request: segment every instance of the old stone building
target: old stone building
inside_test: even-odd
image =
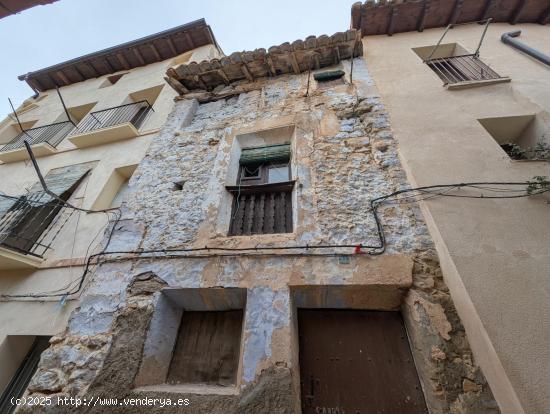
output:
[[[497,75],[518,52],[499,42],[500,34],[511,30],[507,24],[490,25],[480,57],[467,52],[484,27],[476,24],[450,30],[463,43],[436,45],[447,23],[468,23],[514,12],[514,23],[532,23],[544,13],[542,3],[528,4],[528,20],[511,4],[474,11],[472,2],[437,1],[352,5],[352,29],[256,50],[169,65],[164,78],[177,94],[173,109],[132,176],[117,220],[105,235],[101,252],[89,257],[90,271],[82,273],[83,293],[64,330],[50,340],[24,396],[45,399],[51,404],[19,407],[20,412],[75,412],[65,397],[80,398],[79,411],[94,413],[372,413],[544,413],[544,370],[506,347],[520,328],[523,347],[531,340],[537,358],[545,358],[544,336],[547,325],[543,315],[522,325],[507,312],[521,312],[509,296],[514,289],[530,313],[542,312],[548,237],[534,225],[547,223],[546,181],[546,161],[512,162],[498,144],[512,144],[504,132],[527,120],[515,119],[494,138],[488,136],[497,119],[521,102],[525,110],[515,115],[538,117],[523,141],[513,142],[528,147],[546,120],[548,69],[522,56],[521,67],[508,68],[509,78]],[[536,48],[547,35],[547,26],[521,25]],[[511,283],[522,259],[524,273],[542,284]],[[460,63],[439,61],[465,55],[482,70],[470,72]],[[442,74],[468,74],[470,78],[445,78]],[[474,114],[480,121],[477,129],[468,123]],[[485,283],[472,284],[474,275],[483,276]],[[509,260],[500,253],[504,247],[512,253]],[[504,220],[513,227],[504,230],[498,225]],[[522,236],[519,242],[508,235],[510,231]]]

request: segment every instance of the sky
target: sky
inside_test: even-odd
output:
[[[0,103],[0,120],[11,111],[8,101],[9,96],[16,107],[34,93],[26,83],[18,80],[17,76],[128,41],[152,34],[202,18],[210,25],[219,44],[226,55],[236,51],[251,50],[261,47],[265,48],[298,39],[304,39],[310,35],[331,34],[349,29],[352,0],[280,0],[276,2],[263,0],[207,0],[195,1],[173,0],[60,0],[52,4],[35,7],[0,20],[0,37],[3,41],[3,50],[0,67],[1,90]]]

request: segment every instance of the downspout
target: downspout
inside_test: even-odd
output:
[[[517,49],[549,66],[550,66],[550,56],[547,55],[515,39],[517,37],[521,34],[521,30],[505,33],[501,37],[502,42],[511,46],[516,49]]]

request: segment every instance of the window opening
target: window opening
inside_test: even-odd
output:
[[[485,20],[485,25],[477,47],[474,53],[468,53],[448,54],[445,50],[445,45],[441,44],[444,38],[450,29],[456,25],[451,24],[447,26],[444,32],[437,43],[423,60],[440,78],[444,83],[444,85],[455,84],[463,82],[504,79],[480,59],[479,54],[480,50],[489,25],[492,19]]]
[[[244,148],[241,154],[237,185],[226,188],[234,194],[229,235],[266,234],[292,232],[292,192],[294,184],[291,180],[290,151],[290,143],[260,147]]]

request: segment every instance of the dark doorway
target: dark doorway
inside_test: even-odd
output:
[[[428,413],[412,356],[402,318],[398,312],[361,311],[353,310],[320,310],[298,309],[302,414],[424,414]]]
[[[12,398],[16,399],[21,397],[25,391],[38,366],[40,358],[42,352],[49,347],[49,336],[37,336],[31,348],[22,362],[17,371],[3,393],[0,397],[0,413],[5,414],[10,414],[14,412],[17,407],[17,405],[12,404]]]

